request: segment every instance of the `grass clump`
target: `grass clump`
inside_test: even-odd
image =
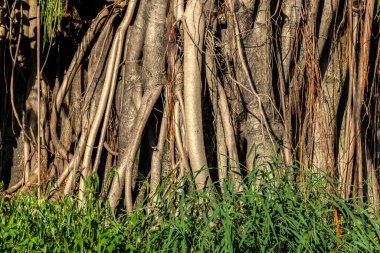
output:
[[[379,222],[379,214],[368,212],[365,206],[358,206],[352,201],[345,201],[335,194],[333,195],[327,189],[324,177],[310,175],[301,188],[287,176],[278,176],[259,167],[245,178],[241,192],[235,193],[233,182],[224,182],[222,192],[217,183],[204,192],[196,192],[191,181],[181,181],[181,186],[169,188],[156,203],[156,207],[152,210],[152,203],[147,202],[131,214],[120,213],[116,216],[110,212],[106,204],[98,199],[88,199],[86,208],[78,209],[74,197],[68,197],[56,202],[45,202],[39,203],[34,197],[24,197],[0,200],[0,252],[7,252],[191,252],[354,252],[380,252],[378,241],[380,235]],[[341,235],[337,234],[337,225],[334,221],[334,209],[339,213],[339,227]],[[167,189],[164,182],[160,190]]]

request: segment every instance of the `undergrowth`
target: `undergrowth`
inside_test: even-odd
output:
[[[35,197],[20,196],[12,198],[2,198],[0,202],[0,252],[380,252],[378,241],[380,237],[379,220],[380,214],[368,212],[365,206],[356,205],[354,200],[344,201],[326,187],[327,178],[310,174],[302,186],[294,184],[290,177],[269,172],[257,167],[255,171],[246,176],[241,193],[235,193],[233,182],[225,182],[221,190],[219,183],[202,192],[195,191],[192,182],[188,180],[182,182],[170,188],[164,181],[159,189],[159,196],[164,196],[156,200],[156,207],[147,201],[129,215],[121,211],[116,215],[109,211],[106,203],[98,198],[87,198],[87,204],[83,209],[78,207],[75,197],[67,197],[55,202],[43,201],[39,203]],[[334,207],[339,215],[339,227],[334,220]],[[271,162],[271,167],[278,170],[280,165]],[[90,196],[97,196],[95,191]]]

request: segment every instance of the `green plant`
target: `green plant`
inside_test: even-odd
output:
[[[61,0],[39,0],[40,11],[42,28],[43,28],[43,49],[47,42],[51,42],[52,40],[56,35],[57,30],[58,30],[61,25],[61,23],[63,12],[63,1]]]
[[[325,188],[327,179],[316,174],[306,173],[302,191],[298,190],[298,185],[293,183],[288,172],[281,176],[267,169],[278,170],[281,165],[278,161],[269,160],[244,178],[241,192],[235,193],[233,181],[225,181],[223,195],[215,183],[204,191],[196,191],[192,180],[184,179],[168,190],[164,181],[156,190],[165,193],[152,204],[148,198],[144,204],[130,214],[120,213],[117,217],[110,209],[106,202],[96,198],[98,182],[97,177],[86,182],[86,187],[91,194],[87,195],[86,204],[83,208],[78,208],[75,197],[66,197],[57,202],[44,201],[39,204],[36,198],[24,196],[17,198],[1,198],[0,203],[0,252],[142,252],[325,252],[374,252],[380,250],[378,242],[380,235],[379,222],[380,214],[372,213],[350,201],[346,201]],[[337,235],[334,219],[334,208],[339,211],[341,235]]]

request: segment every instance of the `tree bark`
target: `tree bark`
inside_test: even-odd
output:
[[[205,23],[203,11],[203,4],[195,0],[190,0],[187,4],[184,16],[184,60],[183,64],[184,74],[184,98],[186,135],[191,168],[195,178],[196,185],[198,189],[203,189],[206,185],[210,183],[210,178],[207,169],[207,161],[206,157],[203,133],[201,96],[202,84],[201,72],[203,61],[203,55],[201,51],[203,47]]]

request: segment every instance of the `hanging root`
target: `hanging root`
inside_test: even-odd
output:
[[[9,60],[9,67],[1,60],[5,85],[0,85],[0,90],[5,102],[0,105],[3,113],[13,112],[14,118],[5,116],[1,130],[0,175],[8,175],[6,164],[20,164],[20,175],[12,178],[12,186],[4,192],[10,194],[17,192],[30,193],[37,183],[41,190],[50,180],[54,187],[45,195],[52,200],[66,194],[78,196],[80,206],[85,205],[87,196],[94,195],[87,183],[93,175],[99,177],[99,195],[108,201],[112,210],[117,209],[122,198],[128,213],[148,199],[150,209],[158,214],[162,203],[178,200],[172,198],[174,191],[187,192],[195,189],[201,194],[217,180],[215,190],[223,192],[228,188],[226,181],[233,181],[235,193],[241,193],[245,178],[265,176],[275,181],[275,175],[286,176],[289,169],[290,178],[300,183],[305,182],[305,170],[308,165],[321,168],[338,188],[343,198],[357,197],[375,207],[380,201],[377,167],[378,135],[378,58],[370,57],[374,50],[379,57],[379,38],[373,35],[377,30],[373,24],[374,1],[365,1],[365,8],[356,5],[363,1],[349,1],[343,6],[336,0],[315,2],[296,0],[271,1],[261,0],[254,1],[144,0],[116,1],[102,8],[106,1],[93,1],[101,11],[93,20],[85,22],[69,1],[66,16],[75,15],[76,24],[69,18],[57,30],[41,29],[50,36],[60,35],[49,41],[48,51],[41,51],[36,32],[40,30],[37,18],[39,0],[30,0],[28,9],[19,1],[0,11],[0,46],[3,50],[2,59]],[[280,166],[274,171],[270,164],[260,171],[266,157],[284,155],[285,166]],[[10,136],[22,145],[3,147]],[[83,36],[76,50],[72,34]],[[34,66],[45,56],[41,70]],[[335,209],[334,220],[338,226],[339,214]],[[252,147],[260,147],[257,153],[251,154]],[[28,18],[18,20],[18,12]],[[14,156],[7,160],[8,148]],[[194,184],[187,184],[187,179],[194,180]],[[22,152],[22,162],[16,161]],[[299,163],[300,170],[293,169]],[[9,8],[10,12],[2,15]]]
[[[69,160],[71,156],[66,149],[59,140],[57,132],[57,125],[58,121],[57,114],[60,112],[63,100],[67,93],[75,76],[75,74],[84,58],[86,51],[96,35],[100,30],[103,26],[109,13],[108,9],[103,9],[98,15],[87,31],[73,58],[60,87],[54,101],[54,105],[52,109],[50,121],[50,129],[52,142],[55,148],[58,152],[65,160]]]
[[[203,40],[205,27],[205,23],[203,11],[203,5],[198,1],[192,0],[187,2],[184,18],[184,60],[183,64],[184,78],[184,98],[185,120],[186,135],[190,161],[191,166],[195,177],[197,188],[202,189],[211,182],[209,173],[207,169],[207,164],[203,134],[201,98],[202,80],[201,76],[202,60],[202,55],[201,50],[203,46]]]

